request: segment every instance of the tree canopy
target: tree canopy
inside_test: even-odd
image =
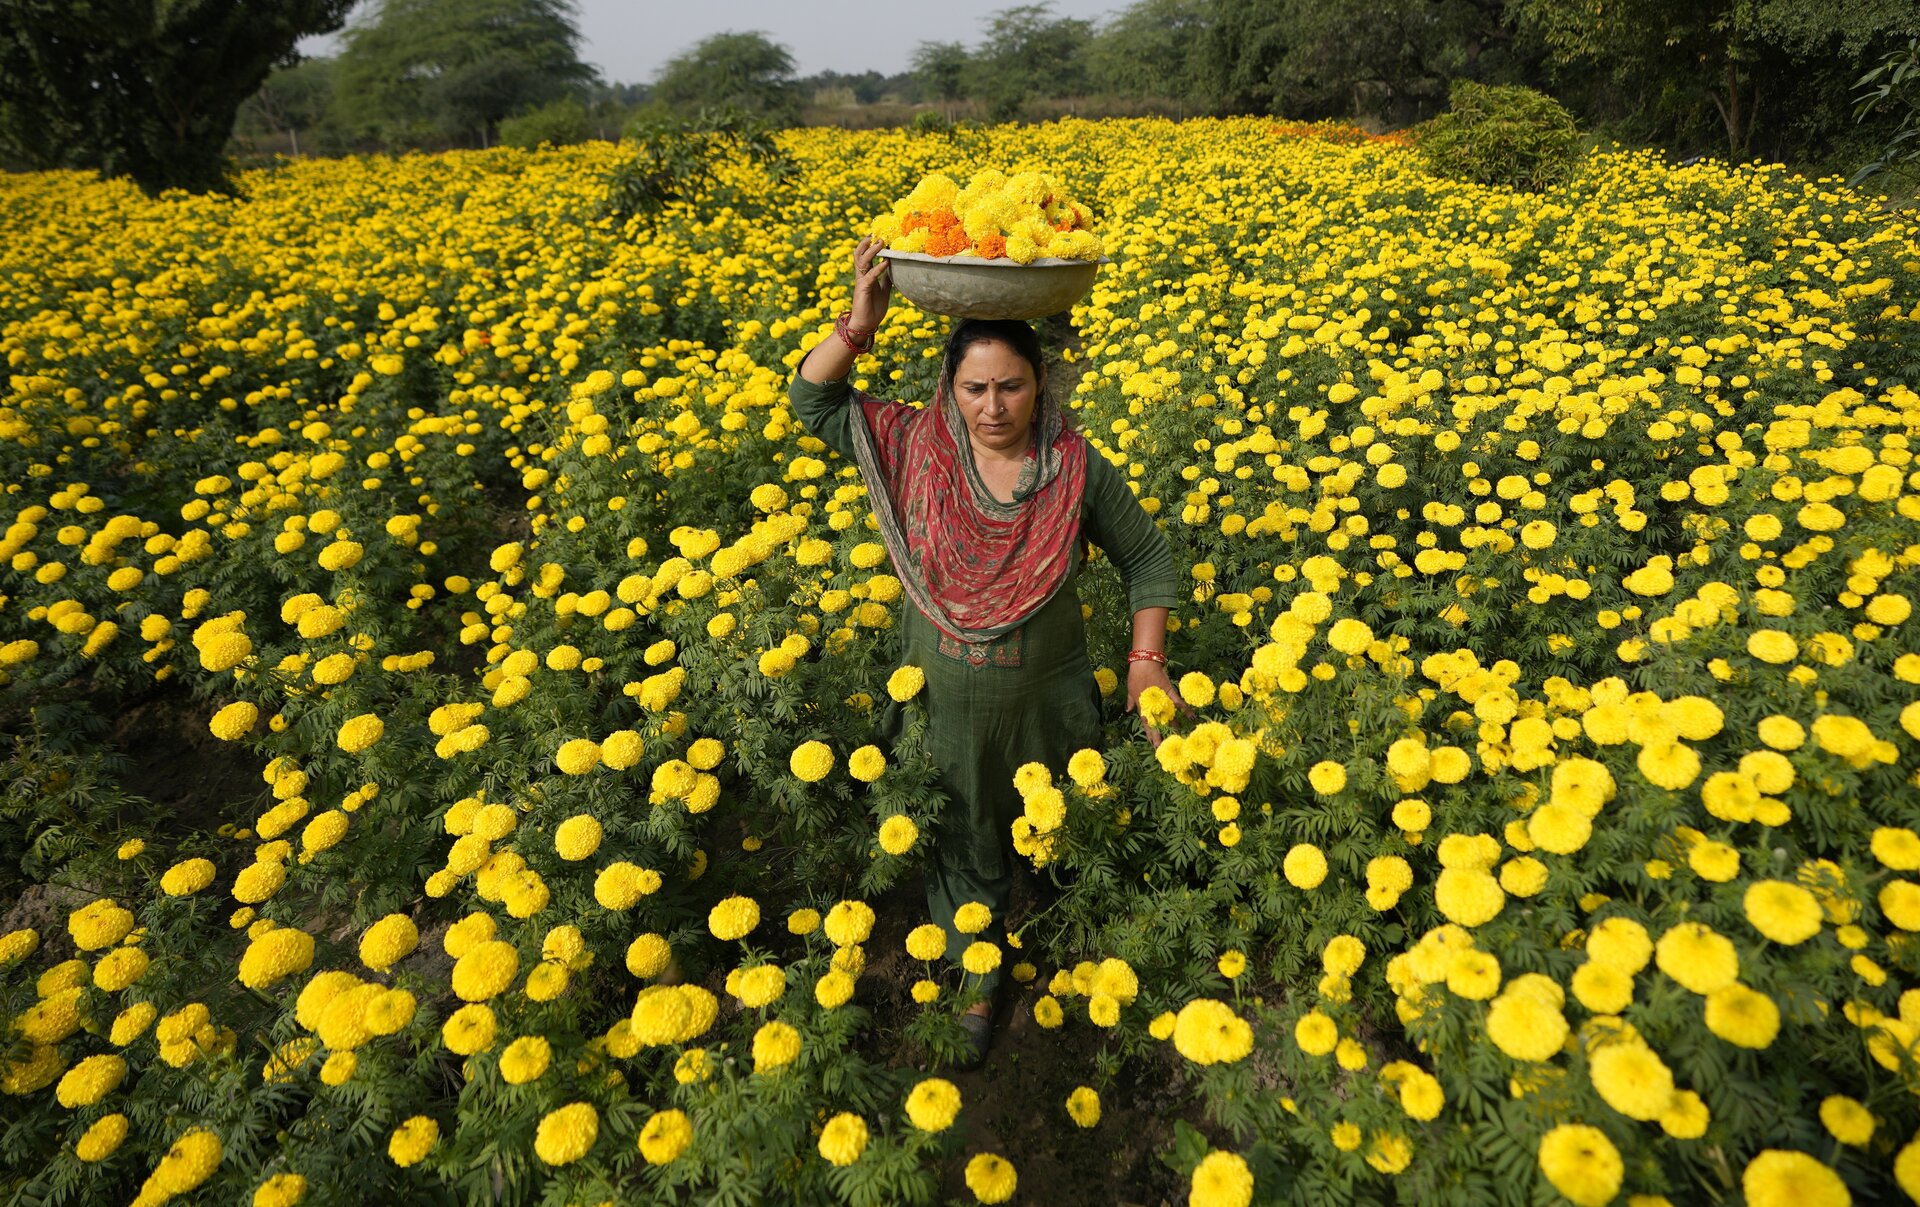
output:
[[[503,119],[554,101],[597,79],[597,73],[577,56],[579,37],[572,0],[379,0],[371,20],[352,26],[337,66],[336,89],[340,118],[353,133],[391,145],[418,145],[432,142],[489,145]]]
[[[761,31],[721,33],[708,38],[666,64],[654,87],[654,98],[677,110],[717,109],[729,106],[755,113],[779,125],[796,119],[801,99],[794,78],[794,61],[790,52]]]
[[[202,191],[229,189],[225,149],[240,106],[259,89],[276,64],[288,62],[299,38],[340,29],[352,0],[0,0],[0,158],[33,168],[76,167],[131,178],[150,193],[173,187]]]

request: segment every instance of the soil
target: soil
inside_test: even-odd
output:
[[[121,784],[152,803],[144,819],[163,835],[202,833],[227,823],[246,824],[270,802],[270,792],[261,777],[261,765],[241,744],[223,742],[207,728],[213,710],[182,689],[163,689],[129,703],[114,715],[107,743],[130,762]]]
[[[917,885],[893,891],[873,902],[877,916],[858,1000],[873,1012],[875,1036],[883,1053],[893,1044],[892,1062],[947,1078],[959,1088],[964,1106],[956,1124],[962,1157],[993,1151],[1014,1163],[1019,1177],[1015,1203],[1098,1203],[1129,1207],[1168,1207],[1184,1198],[1184,1187],[1157,1155],[1172,1149],[1172,1122],[1185,1102],[1168,1088],[1174,1079],[1155,1067],[1125,1067],[1113,1084],[1100,1084],[1096,1070],[1102,1039],[1083,1021],[1050,1031],[1034,1022],[1033,1009],[1054,969],[1035,960],[1040,974],[1027,986],[1007,978],[994,1017],[994,1032],[986,1062],[977,1070],[931,1069],[922,1054],[899,1042],[899,1031],[921,1009],[908,994],[921,969],[905,952],[905,935],[926,915]],[[1101,1095],[1102,1120],[1085,1131],[1073,1123],[1065,1108],[1067,1096],[1080,1085],[1089,1085]],[[956,1202],[973,1200],[962,1179],[964,1160],[956,1161],[941,1193]],[[1012,913],[1024,914],[1025,881],[1017,885]],[[1009,951],[1010,963],[1024,957]]]

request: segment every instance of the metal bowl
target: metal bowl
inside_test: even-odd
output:
[[[1067,310],[1090,290],[1104,257],[1100,262],[1043,257],[1024,265],[1008,258],[936,257],[887,249],[878,254],[891,262],[890,275],[894,289],[923,311],[961,318],[988,319],[1039,319]]]

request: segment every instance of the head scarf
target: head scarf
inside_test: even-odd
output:
[[[985,643],[1018,627],[1051,598],[1070,572],[1080,531],[1088,452],[1086,441],[1066,426],[1057,405],[1043,395],[1036,405],[1028,458],[1009,504],[995,499],[979,475],[964,419],[943,377],[931,407],[917,409],[856,394],[850,422],[857,461],[885,544],[908,597],[940,631],[968,643]]]

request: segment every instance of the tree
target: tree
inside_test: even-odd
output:
[[[235,137],[254,140],[285,135],[290,141],[292,155],[301,155],[301,131],[312,131],[326,122],[333,98],[333,72],[335,61],[329,58],[312,58],[275,70],[257,92],[243,103],[237,116]]]
[[[1211,20],[1211,0],[1140,0],[1098,28],[1087,48],[1086,62],[1089,85],[1096,91],[1116,95],[1186,100],[1198,98],[1201,85],[1201,61],[1207,47],[1207,35]]]
[[[794,80],[794,62],[790,52],[762,32],[724,32],[709,37],[666,63],[654,87],[654,98],[681,112],[732,106],[760,116],[775,125],[792,124],[798,117],[801,96]]]
[[[1376,116],[1397,124],[1435,113],[1444,106],[1449,83],[1457,78],[1496,83],[1533,82],[1538,56],[1516,46],[1521,41],[1503,19],[1506,0],[1383,0],[1361,7],[1339,0],[1210,0],[1211,18],[1201,31],[1205,49],[1194,69],[1206,93],[1221,110],[1275,113],[1298,118]]]
[[[1511,8],[1521,27],[1539,34],[1560,68],[1594,68],[1610,76],[1616,88],[1639,99],[1640,108],[1660,106],[1666,127],[1680,133],[1698,130],[1702,111],[1715,116],[1730,159],[1745,159],[1755,148],[1763,110],[1782,129],[1822,101],[1802,89],[1810,75],[1852,78],[1862,54],[1890,38],[1920,34],[1920,12],[1907,0],[1864,0],[1838,5],[1818,0],[1692,0],[1684,4],[1644,0],[1511,0]],[[1827,105],[1839,111],[1845,100],[1843,83],[1819,89]]]
[[[130,177],[150,193],[174,187],[203,192],[231,190],[224,150],[241,104],[259,88],[276,64],[287,63],[299,38],[340,29],[352,0],[0,0],[0,155],[28,166],[91,168],[108,175]]]
[[[337,94],[341,119],[358,134],[390,146],[437,142],[490,146],[503,119],[559,99],[597,80],[597,73],[579,59],[573,0],[380,0],[371,20],[350,28],[346,47],[338,59]]]
[[[986,21],[986,38],[973,60],[978,67],[973,76],[975,94],[987,102],[990,118],[1002,121],[1014,119],[1027,99],[1034,96],[1055,97],[1079,95],[1085,92],[1087,81],[1084,53],[1094,34],[1091,21],[1051,17],[1051,3],[1019,5],[995,12]]]
[[[912,70],[929,97],[948,107],[948,117],[951,121],[953,104],[965,98],[972,60],[963,44],[956,42],[921,42],[914,50],[911,61]]]

